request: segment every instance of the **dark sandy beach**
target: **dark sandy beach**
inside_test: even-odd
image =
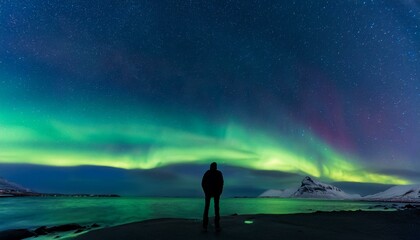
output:
[[[406,210],[402,211],[385,212],[377,211],[320,212],[307,214],[273,215],[246,215],[228,216],[222,218],[222,232],[216,233],[211,225],[206,233],[201,231],[201,221],[186,219],[160,219],[138,222],[92,231],[74,238],[78,240],[131,239],[169,239],[173,240],[196,239],[278,239],[351,239],[420,239],[420,210]]]

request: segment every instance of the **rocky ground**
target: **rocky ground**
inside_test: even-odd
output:
[[[345,240],[364,239],[368,240],[377,239],[399,239],[416,240],[420,239],[420,210],[411,209],[402,211],[356,211],[322,212],[307,214],[273,215],[244,215],[230,216],[222,218],[222,232],[216,232],[211,226],[206,233],[201,230],[201,221],[185,219],[159,219],[133,223],[91,231],[76,237],[77,240],[114,239],[156,239],[184,240],[189,239],[236,239],[247,240],[264,239],[268,240],[273,239],[340,239]]]

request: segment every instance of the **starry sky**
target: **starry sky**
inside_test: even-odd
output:
[[[156,195],[162,188],[169,195],[193,195],[199,193],[199,180],[211,161],[217,161],[225,175],[230,194],[254,194],[263,189],[285,187],[307,175],[329,182],[367,184],[407,184],[420,182],[420,33],[420,2],[415,0],[385,1],[302,1],[58,1],[4,1],[0,5],[0,175],[41,191],[71,192],[84,191],[104,192],[103,181],[113,182],[111,190],[118,193]]]

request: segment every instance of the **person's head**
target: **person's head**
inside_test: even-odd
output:
[[[214,162],[210,164],[210,170],[217,170],[217,164],[218,163]]]

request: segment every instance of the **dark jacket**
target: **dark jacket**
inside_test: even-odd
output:
[[[203,190],[207,196],[220,196],[223,190],[223,188],[224,182],[222,173],[218,170],[213,169],[206,171],[202,179],[202,186]]]

